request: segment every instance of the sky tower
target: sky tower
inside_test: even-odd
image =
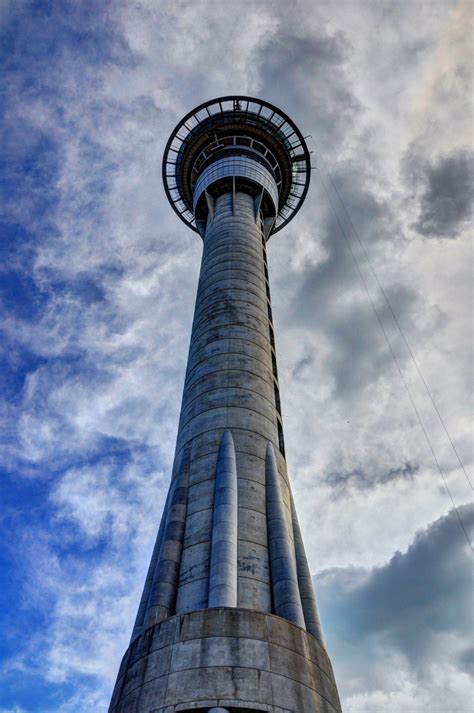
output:
[[[185,116],[172,133],[163,156],[163,179],[167,196],[181,219],[201,236],[204,244],[171,482],[130,643],[121,664],[110,708],[110,713],[255,713],[335,713],[341,710],[331,665],[324,643],[314,592],[287,472],[266,251],[268,237],[282,229],[301,207],[310,183],[310,158],[304,139],[291,119],[267,101],[234,95],[206,102]]]

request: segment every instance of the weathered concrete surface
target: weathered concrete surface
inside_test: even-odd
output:
[[[340,706],[331,665],[325,649],[306,631],[279,617],[259,612],[233,608],[216,608],[174,616],[148,629],[132,643],[123,660],[110,708],[111,713],[171,713],[194,710],[207,711],[213,707],[241,711],[265,711],[273,713],[340,713]]]
[[[188,519],[183,555],[182,574],[186,573],[186,580],[180,579],[176,611],[190,611],[207,605],[208,564],[212,534],[213,484],[215,477],[218,447],[224,430],[230,429],[235,444],[238,488],[238,569],[237,606],[272,612],[271,585],[269,567],[264,488],[265,476],[265,451],[269,441],[278,449],[278,417],[275,405],[275,381],[270,340],[270,320],[268,308],[268,287],[265,275],[265,255],[260,225],[256,219],[254,202],[250,195],[237,193],[234,199],[228,194],[218,197],[214,205],[214,217],[207,226],[180,420],[177,452],[191,442],[190,498],[199,498],[199,517]],[[285,474],[286,501],[290,518],[290,501]],[[284,458],[280,458],[280,469],[285,470]],[[190,539],[194,535],[200,539],[199,545]],[[192,571],[187,564],[192,560]]]

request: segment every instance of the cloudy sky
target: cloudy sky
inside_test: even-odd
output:
[[[201,249],[200,239],[183,226],[166,202],[160,178],[162,152],[168,135],[182,115],[204,100],[236,92],[265,98],[290,114],[309,138],[314,168],[306,204],[288,228],[271,239],[269,254],[289,469],[345,713],[462,713],[470,711],[473,660],[470,564],[473,519],[470,417],[472,410],[472,254],[469,242],[473,164],[471,123],[473,0],[169,0],[1,0],[3,110],[2,114],[1,365],[1,660],[0,713],[105,713],[120,659],[126,648],[169,480]],[[419,374],[429,388],[441,421]]]

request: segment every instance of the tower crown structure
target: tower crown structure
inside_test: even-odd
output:
[[[266,233],[276,232],[285,226],[300,208],[308,190],[310,179],[310,156],[302,133],[288,116],[271,104],[258,99],[241,96],[228,96],[203,103],[184,117],[173,131],[165,149],[163,164],[163,181],[169,201],[181,219],[193,230],[204,233],[209,207],[205,192],[214,198],[229,192],[243,192],[255,197],[263,191],[260,209],[266,222]]]
[[[256,713],[341,713],[332,669],[324,642],[311,578],[287,472],[266,249],[267,238],[289,222],[302,205],[310,182],[310,157],[303,136],[288,116],[270,104],[254,98],[231,96],[206,102],[187,115],[173,131],[163,155],[163,180],[169,201],[182,220],[201,235],[204,245],[171,482],[129,646],[123,659],[110,706],[110,713]]]

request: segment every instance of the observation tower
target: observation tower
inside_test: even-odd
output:
[[[167,197],[180,218],[203,239],[203,251],[171,482],[130,643],[121,664],[109,713],[257,713],[335,713],[341,710],[331,665],[324,643],[314,592],[287,472],[266,250],[267,240],[291,220],[303,203],[310,181],[310,157],[303,136],[290,118],[265,100],[232,95],[204,103],[185,116],[172,133],[164,152],[163,179]]]

